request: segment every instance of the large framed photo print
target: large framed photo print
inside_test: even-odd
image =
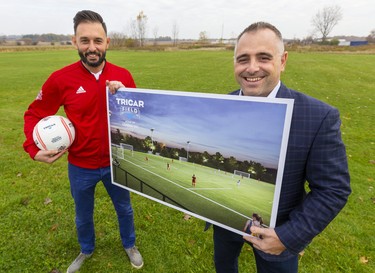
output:
[[[121,88],[114,95],[108,94],[107,99],[109,113],[108,118],[112,165],[112,183],[165,205],[240,234],[246,234],[246,223],[255,216],[260,217],[262,225],[271,227],[275,226],[293,106],[293,100],[175,91]]]

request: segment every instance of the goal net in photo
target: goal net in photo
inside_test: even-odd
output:
[[[248,178],[252,177],[250,175],[250,173],[242,172],[244,171],[234,170],[234,175],[240,176],[242,178]]]

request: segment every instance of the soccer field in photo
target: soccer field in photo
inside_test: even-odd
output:
[[[123,159],[116,157],[120,164],[120,168],[135,176],[138,179],[128,179],[126,186],[125,182],[125,177],[123,172],[115,171],[116,176],[114,179],[116,183],[123,185],[133,190],[154,198],[160,200],[165,196],[169,199],[175,200],[179,205],[172,204],[176,208],[182,208],[209,219],[241,231],[243,228],[247,219],[251,218],[252,213],[259,213],[263,218],[264,224],[269,225],[270,220],[275,187],[274,185],[256,180],[235,175],[200,165],[189,162],[174,160],[160,156],[134,151],[124,150],[123,155]],[[157,190],[149,190],[149,187],[141,187],[139,180],[143,181],[149,186]],[[192,187],[192,177],[193,173],[197,177],[196,186]],[[112,147],[112,155],[118,154],[117,147]],[[169,163],[169,169],[166,167]],[[240,178],[240,184],[237,183]]]

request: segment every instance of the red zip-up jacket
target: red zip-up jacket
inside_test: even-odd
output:
[[[106,63],[98,80],[96,80],[95,76],[79,61],[52,73],[43,86],[37,97],[30,105],[24,116],[24,131],[26,139],[23,145],[24,149],[33,159],[39,150],[33,140],[32,132],[35,125],[44,117],[56,114],[60,107],[63,106],[67,117],[74,125],[76,133],[74,142],[69,148],[68,161],[73,164],[79,167],[93,169],[110,166],[108,126],[106,96],[106,80],[110,80],[121,81],[127,88],[135,88],[136,86],[131,73],[127,70],[107,62]]]

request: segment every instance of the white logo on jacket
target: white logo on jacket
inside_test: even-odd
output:
[[[81,86],[77,89],[76,94],[85,93],[86,93],[86,90]]]
[[[35,100],[42,100],[43,92],[44,91],[40,90]]]

